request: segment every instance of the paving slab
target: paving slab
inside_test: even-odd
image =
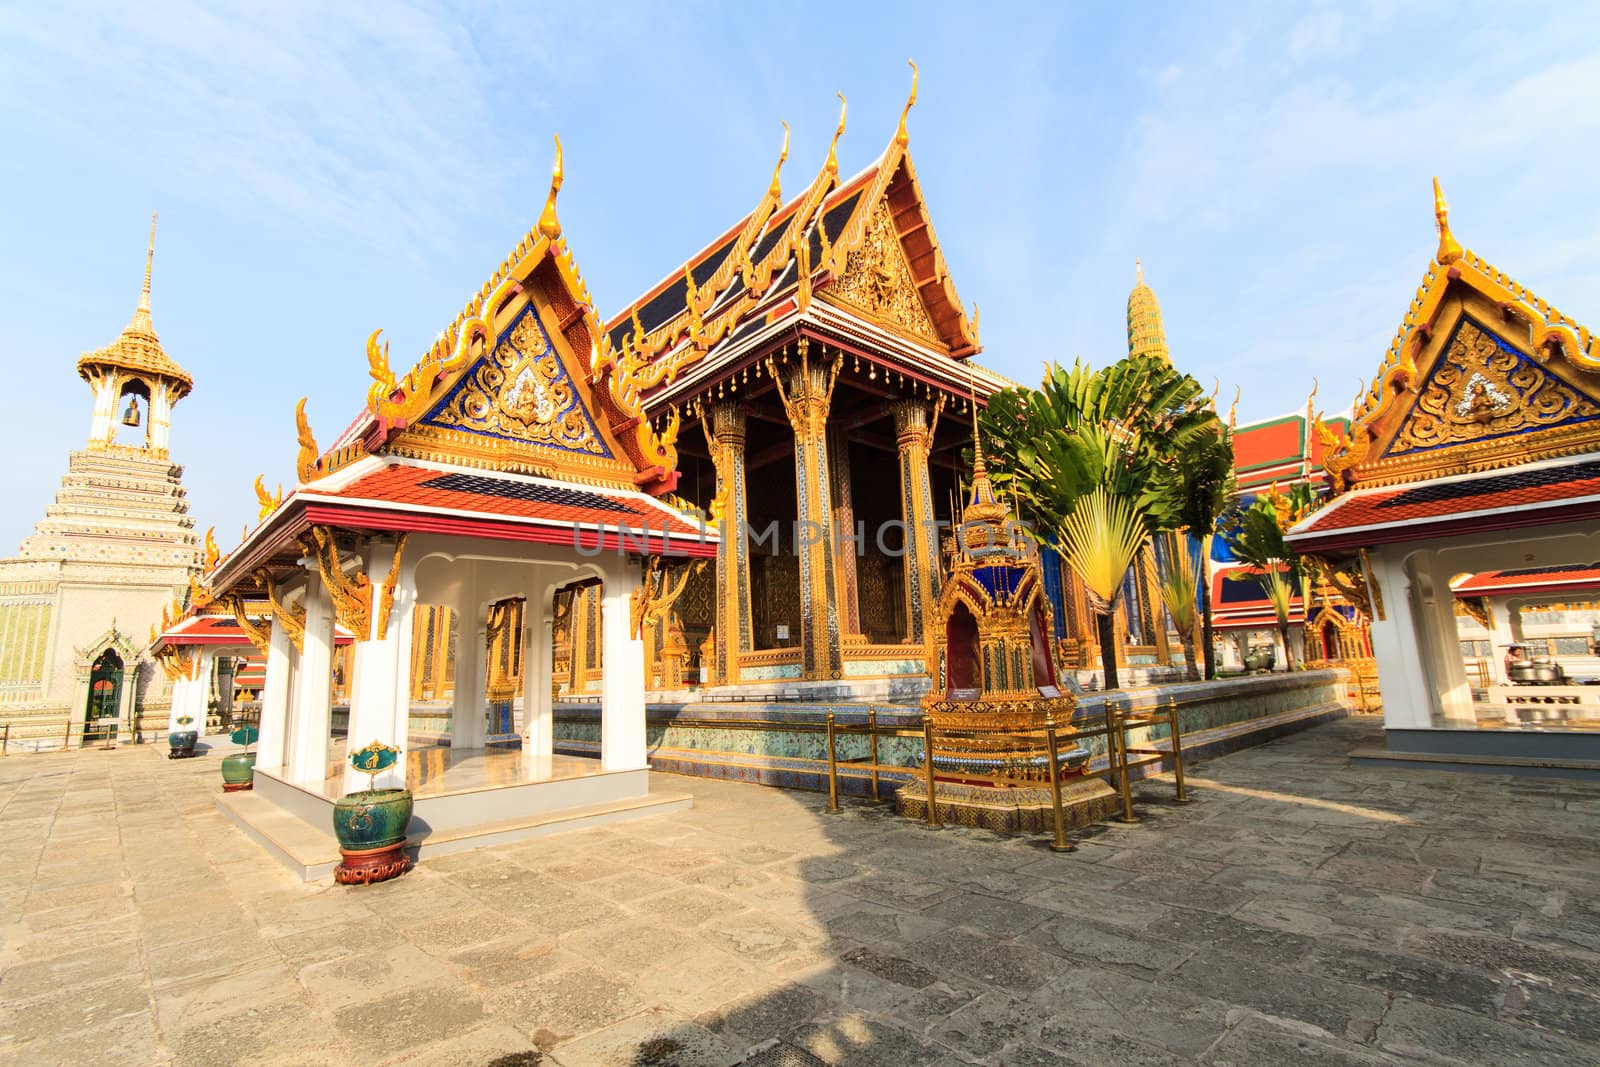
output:
[[[1074,833],[1079,851],[1057,856],[1037,837],[1008,838],[961,827],[934,833],[859,801],[830,817],[815,794],[661,775],[663,786],[695,797],[690,810],[429,858],[405,877],[370,888],[300,882],[215,809],[216,766],[164,760],[153,746],[0,759],[0,1059],[19,1063],[568,1065],[625,1063],[974,1065],[1174,1064],[1600,1063],[1600,786],[1350,764],[1349,752],[1379,739],[1375,720],[1349,719],[1192,767],[1193,805],[1173,807],[1161,779],[1139,785],[1140,824],[1102,824]]]

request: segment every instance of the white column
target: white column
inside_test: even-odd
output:
[[[350,752],[376,741],[400,750],[400,756],[392,767],[373,778],[346,764],[344,774],[344,789],[347,793],[369,788],[404,788],[406,784],[406,756],[409,728],[409,693],[412,609],[415,603],[415,565],[403,562],[384,639],[378,640],[380,592],[375,592],[367,639],[356,643],[352,657],[353,687],[348,736]],[[393,559],[394,544],[375,541],[369,549],[366,569],[376,591],[380,589]]]
[[[215,650],[208,647],[201,647],[198,656],[198,676],[190,691],[191,706],[189,712],[194,718],[194,727],[200,736],[206,735],[207,718],[215,661]]]
[[[305,630],[296,686],[295,723],[288,763],[290,780],[310,785],[321,784],[327,777],[330,727],[331,664],[334,645],[334,620],[331,601],[318,573],[308,575],[305,597]]]
[[[1413,615],[1411,584],[1401,557],[1390,555],[1389,550],[1374,549],[1370,556],[1373,578],[1381,597],[1384,617],[1372,619],[1371,639],[1378,672],[1386,729],[1426,729],[1432,727],[1432,699],[1422,666],[1423,656]]]
[[[158,382],[153,385],[149,410],[148,447],[154,451],[165,453],[169,448],[171,409],[170,388],[167,382]]]
[[[186,677],[181,677],[173,681],[171,689],[171,701],[169,713],[168,733],[181,732],[196,725],[192,722],[186,725],[179,722],[180,718],[190,717],[190,695],[194,682]]]
[[[115,374],[108,371],[103,373],[94,386],[94,403],[89,441],[103,444],[109,439],[116,398],[117,379]]]
[[[451,736],[451,747],[458,750],[484,748],[486,732],[486,639],[487,621],[486,606],[482,601],[476,571],[478,564],[474,561],[460,564],[464,571],[463,579],[459,587],[454,612],[457,632]]]
[[[1436,552],[1413,556],[1413,564],[1420,577],[1426,567],[1426,580],[1416,585],[1423,597],[1426,613],[1418,621],[1420,625],[1419,641],[1425,652],[1439,719],[1436,725],[1460,728],[1476,728],[1476,720],[1470,684],[1462,657],[1455,613],[1455,597],[1449,583],[1451,577],[1446,564]]]
[[[545,588],[541,596],[526,598],[524,611],[525,641],[523,660],[524,707],[525,721],[523,744],[524,759],[529,762],[530,776],[544,778],[551,774],[553,763],[553,718],[552,695],[553,651],[553,621],[550,590]]]
[[[621,559],[609,568],[604,581],[601,612],[602,655],[601,762],[605,771],[642,769],[647,767],[643,642],[630,634],[630,595],[640,585],[639,569],[636,562]]]
[[[277,769],[283,766],[288,727],[292,642],[286,630],[274,622],[271,627],[271,639],[266,662],[266,675],[261,697],[259,736],[256,749],[258,765],[264,768]]]

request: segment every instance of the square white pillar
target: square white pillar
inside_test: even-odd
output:
[[[1382,604],[1382,616],[1371,620],[1371,641],[1377,666],[1386,729],[1427,729],[1433,726],[1432,715],[1433,701],[1422,665],[1423,657],[1417,624],[1414,617],[1411,584],[1402,556],[1377,548],[1370,555],[1372,577]],[[1375,617],[1379,608],[1375,602]]]
[[[334,644],[334,619],[331,601],[319,575],[313,573],[308,576],[305,597],[305,630],[296,686],[295,721],[288,764],[290,781],[310,785],[322,784],[328,774],[331,703],[331,673]]]
[[[201,736],[206,735],[207,719],[216,655],[213,648],[201,647],[198,654],[197,677],[189,692],[190,707],[188,713],[194,717],[194,727]]]
[[[644,658],[643,642],[631,635],[630,596],[641,584],[638,563],[619,559],[605,574],[601,612],[602,654],[601,763],[605,771],[647,769]]]
[[[380,593],[375,591],[367,638],[356,643],[352,658],[352,698],[349,721],[348,744],[350,752],[376,742],[399,749],[400,754],[394,765],[374,778],[346,764],[344,771],[344,791],[348,793],[370,788],[404,788],[406,784],[406,757],[409,729],[409,689],[411,654],[411,621],[415,598],[415,565],[403,561],[384,638],[378,639]],[[381,587],[393,559],[394,544],[375,542],[368,551],[366,569],[376,591]]]
[[[190,717],[191,693],[194,683],[191,678],[181,677],[172,682],[168,727],[168,733],[181,732],[190,728],[198,729],[192,721],[186,725],[179,722],[181,718]]]
[[[526,599],[524,608],[525,630],[523,696],[525,715],[523,751],[530,775],[541,778],[550,776],[553,765],[553,618],[550,593],[547,589],[541,597]]]
[[[284,627],[274,622],[271,628],[271,637],[266,662],[266,673],[262,692],[259,722],[259,736],[256,749],[258,765],[264,768],[275,769],[283,767],[288,728],[292,657],[294,653],[292,641]]]
[[[454,611],[457,633],[454,672],[454,694],[451,725],[451,747],[459,750],[484,748],[486,734],[487,606],[482,600],[476,573],[477,562],[458,563],[466,571],[459,587]]]

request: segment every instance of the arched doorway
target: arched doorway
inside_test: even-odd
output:
[[[108,648],[95,661],[91,670],[85,713],[82,743],[86,744],[115,735],[120,711],[121,692],[124,678],[124,662],[114,649]]]

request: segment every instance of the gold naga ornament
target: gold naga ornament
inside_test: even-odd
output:
[[[303,651],[306,613],[303,605],[291,609],[285,606],[278,595],[276,586],[269,572],[263,569],[255,572],[255,577],[265,591],[275,624],[283,629],[297,652]]]
[[[312,526],[310,531],[320,575],[330,595],[338,622],[351,632],[357,641],[365,641],[372,634],[373,586],[367,575],[359,570],[348,576],[343,569],[333,531],[323,526]],[[386,640],[388,623],[408,533],[401,533],[397,539],[389,571],[379,591],[375,640]]]
[[[264,656],[270,655],[271,634],[270,627],[264,628],[254,623],[247,615],[243,598],[237,594],[226,597],[226,602],[236,622],[254,647]]]
[[[676,601],[680,598],[691,576],[702,571],[706,565],[706,560],[698,560],[689,565],[677,568],[678,574],[675,582],[658,556],[649,556],[646,562],[641,584],[630,595],[630,631],[633,638],[638,639],[668,615]]]
[[[254,484],[254,488],[259,506],[259,519],[264,521],[282,503],[283,491],[281,482],[274,494],[268,494],[264,484],[264,475],[257,475]]]

